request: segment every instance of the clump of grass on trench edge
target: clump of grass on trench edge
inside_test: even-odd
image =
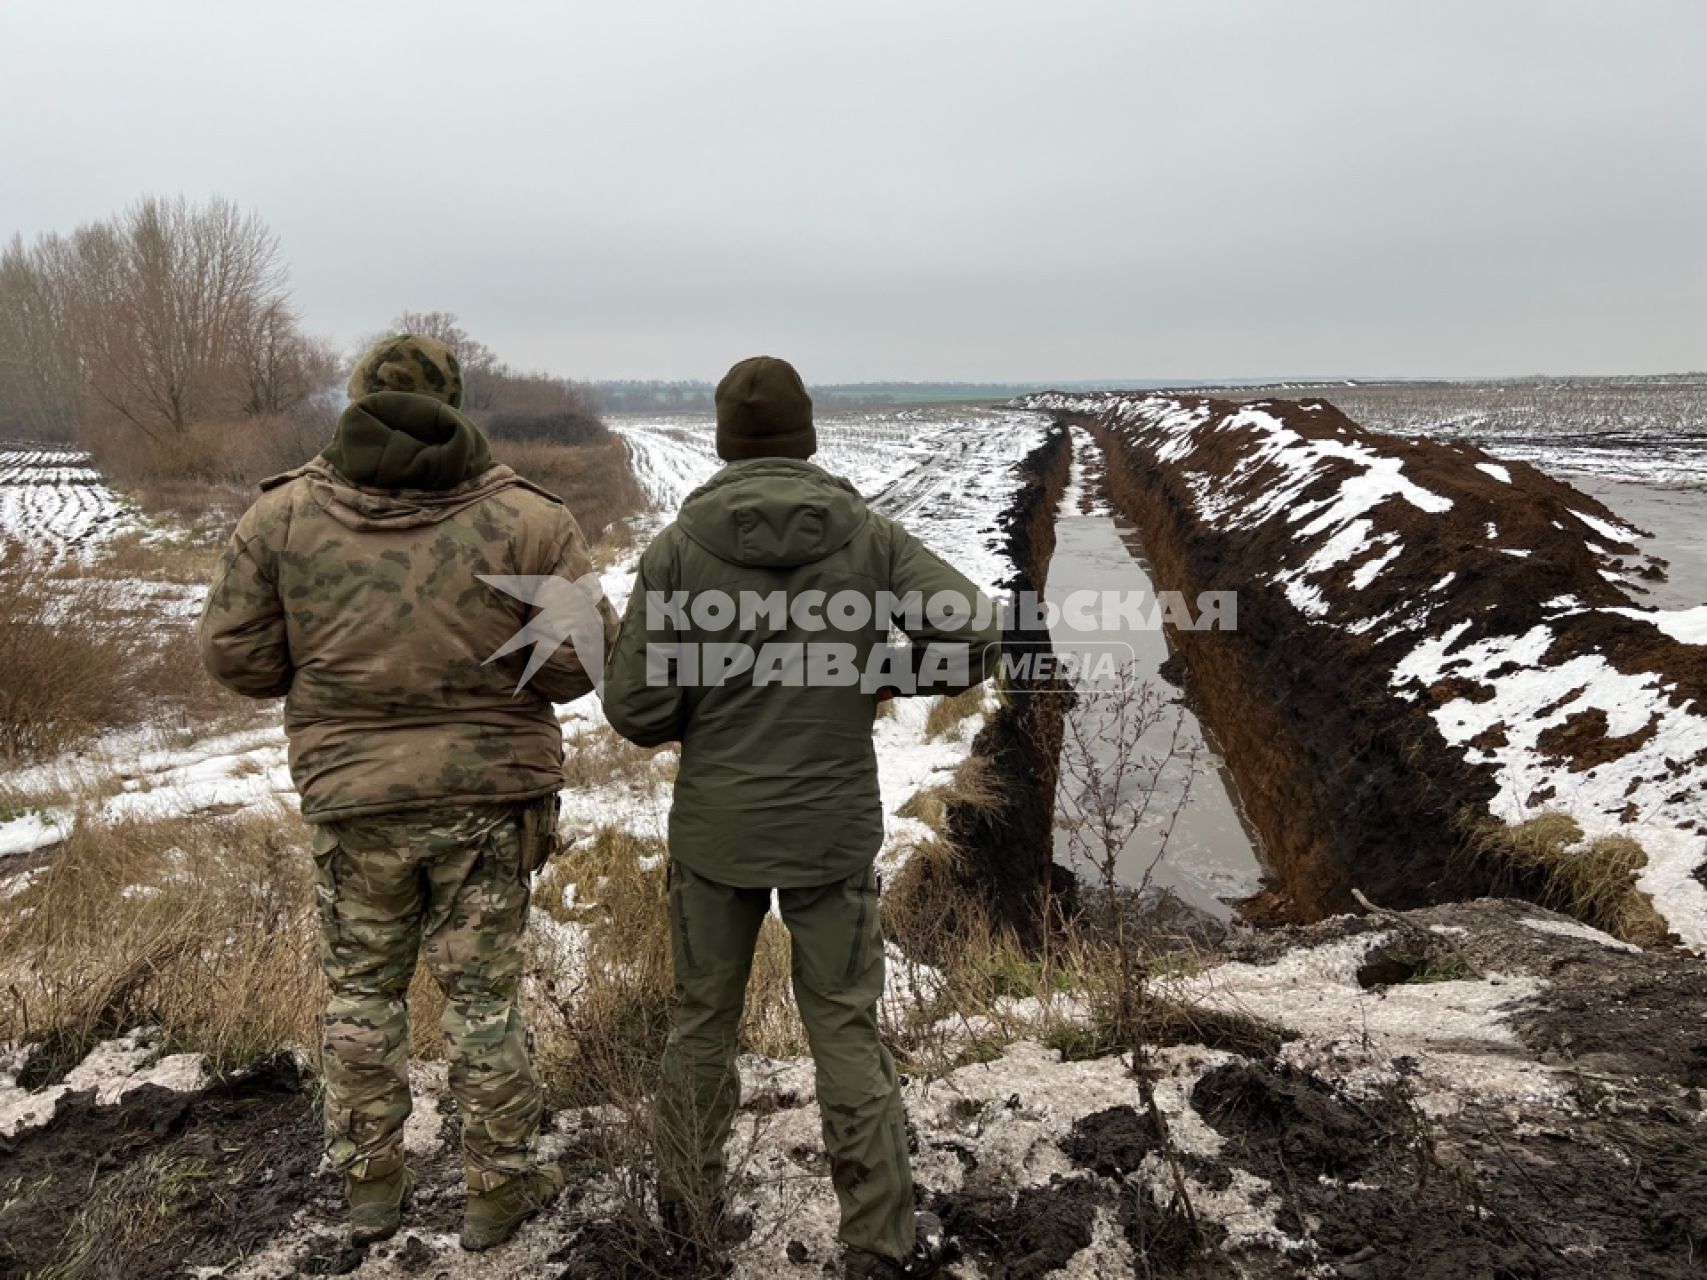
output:
[[[983,712],[986,694],[985,686],[980,685],[954,695],[942,695],[933,699],[926,715],[924,734],[926,741],[934,741],[952,734],[967,720]]]
[[[1499,881],[1512,879],[1541,886],[1537,898],[1540,904],[1577,918],[1620,939],[1643,947],[1666,942],[1671,931],[1649,897],[1635,886],[1638,874],[1648,861],[1641,844],[1630,836],[1614,833],[1588,840],[1576,819],[1559,811],[1547,811],[1514,825],[1486,824],[1474,829],[1461,855]]]

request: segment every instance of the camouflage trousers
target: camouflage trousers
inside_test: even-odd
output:
[[[402,1165],[402,1129],[412,1107],[407,1071],[409,1049],[408,990],[420,956],[448,1000],[441,1021],[449,1050],[449,1083],[462,1115],[465,1171],[471,1190],[488,1190],[531,1167],[542,1103],[518,996],[529,891],[521,870],[523,806],[511,804],[385,815],[317,825],[314,842],[323,968],[330,988],[323,1033],[326,1147],[333,1167],[359,1178],[382,1176]]]
[[[791,937],[792,983],[813,1056],[822,1131],[841,1212],[841,1241],[853,1248],[899,1260],[914,1248],[915,1210],[903,1106],[894,1062],[880,1039],[877,1010],[886,978],[877,877],[870,869],[826,886],[777,890],[780,913]],[[660,1199],[710,1202],[722,1192],[726,1145],[740,1097],[736,1060],[739,1028],[758,933],[771,904],[771,891],[720,885],[671,862],[669,900],[677,1005],[664,1057],[658,1107]]]

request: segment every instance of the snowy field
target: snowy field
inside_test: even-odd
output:
[[[10,544],[51,563],[85,553],[116,536],[140,526],[132,509],[102,481],[84,453],[63,447],[43,446],[0,447],[0,545]]]
[[[1288,399],[1322,396],[1363,426],[1400,435],[1469,440],[1503,458],[1530,462],[1555,475],[1707,490],[1707,374],[1642,378],[1582,378],[1455,382],[1347,383],[1287,387],[1277,393]],[[1272,389],[1211,393],[1241,400],[1268,395]]]
[[[901,521],[910,531],[988,590],[1012,574],[995,536],[995,518],[1017,491],[1011,467],[1039,445],[1048,420],[1039,415],[1006,409],[934,407],[878,412],[846,412],[823,415],[817,422],[820,449],[813,462],[851,481],[879,512]],[[721,464],[714,453],[714,425],[709,419],[679,417],[664,419],[614,419],[611,425],[631,446],[634,472],[660,512],[672,513],[692,489],[711,477]]]
[[[1021,412],[929,409],[825,416],[819,423],[821,464],[850,478],[878,509],[894,515],[926,543],[991,590],[1014,571],[1001,548],[995,521],[1020,486],[1013,466],[1041,442],[1048,419]],[[80,797],[84,808],[108,819],[230,813],[258,805],[297,805],[286,766],[284,732],[274,723],[179,748],[162,749],[149,733],[117,734],[77,754],[0,776],[0,794]],[[677,420],[618,421],[614,426],[631,445],[635,470],[656,511],[642,518],[637,548],[600,573],[604,589],[620,612],[631,589],[639,548],[690,492],[717,470],[709,421]],[[889,827],[883,857],[894,868],[926,831],[920,823],[894,814],[917,791],[942,782],[965,757],[980,722],[975,716],[931,742],[924,738],[929,699],[899,700],[877,727],[881,779]],[[664,759],[646,774],[564,793],[565,826],[571,835],[587,835],[606,824],[644,834],[662,833],[670,793]],[[0,856],[30,852],[61,841],[75,814],[71,801],[49,801],[0,823]],[[586,699],[559,709],[571,751],[609,733],[596,699]],[[162,595],[161,614],[183,615],[184,599]],[[85,467],[84,489],[96,496],[108,493]],[[27,509],[15,504],[1,508],[9,519]]]
[[[877,510],[896,519],[986,590],[994,591],[1015,572],[1002,547],[996,518],[1012,501],[1021,483],[1014,467],[1041,443],[1049,423],[1045,416],[1009,410],[930,408],[877,413],[853,412],[820,416],[816,463],[850,480]],[[924,730],[930,699],[897,699],[875,728],[886,831],[880,863],[889,874],[900,867],[916,842],[929,836],[925,825],[897,813],[915,793],[944,783],[966,757],[982,718],[974,716],[930,741]],[[709,419],[616,419],[611,425],[630,445],[634,472],[657,511],[646,523],[652,529],[672,517],[685,498],[720,469]],[[659,760],[649,787],[625,778],[600,788],[564,792],[564,823],[569,834],[587,835],[602,825],[617,825],[646,835],[663,835],[668,805],[667,760]],[[562,710],[570,743],[608,733],[599,705],[589,698]],[[627,603],[639,550],[602,575],[605,589],[619,610]]]

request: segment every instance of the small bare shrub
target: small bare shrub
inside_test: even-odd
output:
[[[16,558],[0,561],[0,717],[0,760],[11,762],[54,754],[133,714],[143,687],[142,672],[149,660],[149,645],[101,595],[59,582],[33,562]]]
[[[610,527],[647,508],[646,499],[633,475],[626,444],[613,437],[599,444],[565,445],[543,440],[493,440],[495,456],[532,482],[563,499],[590,542],[598,542]]]

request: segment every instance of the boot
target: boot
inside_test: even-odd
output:
[[[388,1239],[399,1230],[403,1210],[408,1206],[415,1188],[415,1176],[404,1166],[389,1174],[367,1179],[346,1178],[346,1190],[350,1214],[350,1238],[352,1246],[359,1247]]]
[[[916,1219],[916,1236],[914,1248],[905,1259],[897,1260],[858,1250],[850,1250],[847,1255],[844,1274],[847,1280],[909,1280],[934,1276],[948,1259],[948,1250],[943,1224],[935,1214],[920,1211]]]
[[[564,1188],[564,1174],[556,1165],[546,1164],[511,1178],[493,1190],[469,1193],[460,1240],[463,1249],[475,1252],[487,1250],[508,1241],[524,1223],[554,1201]]]

